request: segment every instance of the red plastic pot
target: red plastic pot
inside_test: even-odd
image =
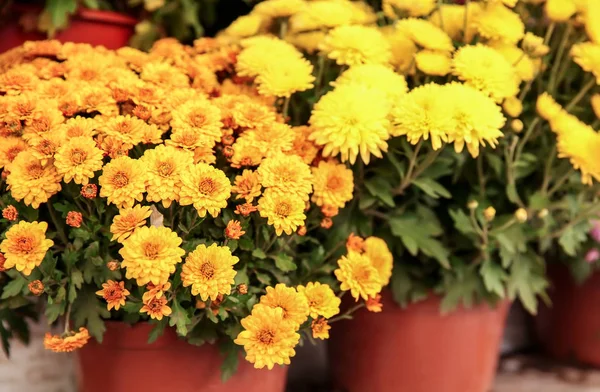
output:
[[[57,33],[54,38],[62,42],[88,43],[94,45],[102,45],[109,49],[116,49],[126,45],[133,34],[137,20],[126,15],[113,12],[80,8],[70,19],[68,28]],[[0,53],[20,45],[29,40],[42,40],[47,39],[46,34],[39,32],[25,32],[19,22],[20,17],[26,13],[40,13],[39,8],[28,6],[20,6],[14,5],[11,10],[11,14],[7,23],[0,27]]]
[[[433,296],[425,301],[402,309],[394,303],[389,292],[383,295],[384,308],[382,313],[358,312],[353,320],[342,322],[332,328],[330,343],[330,359],[335,385],[345,392],[485,392],[489,391],[495,374],[504,325],[509,305],[507,300],[494,309],[484,304],[470,309],[461,308],[447,315],[440,315],[440,298]]]
[[[79,392],[130,392],[134,391],[155,392],[175,391],[180,392],[284,392],[287,368],[278,366],[269,371],[265,369],[258,370],[241,358],[237,372],[225,383],[222,382],[220,369],[223,359],[216,346],[208,344],[198,347],[179,339],[173,330],[169,329],[152,344],[147,344],[148,335],[152,326],[145,323],[137,324],[132,328],[124,323],[108,322],[102,345],[91,339],[78,353],[81,377]]]
[[[536,326],[539,338],[545,350],[552,356],[558,359],[574,361],[600,367],[600,273],[595,273],[580,286],[575,282],[567,268],[555,266],[549,269],[549,275],[552,285],[549,294],[552,303],[551,307],[542,306],[536,319]]]

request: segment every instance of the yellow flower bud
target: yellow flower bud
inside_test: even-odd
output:
[[[569,20],[576,12],[576,7],[575,3],[571,0],[547,0],[545,7],[545,12],[548,18],[553,21],[562,22]]]
[[[477,208],[478,206],[478,202],[475,200],[470,200],[467,205],[470,210],[473,210]]]
[[[542,57],[549,53],[550,48],[544,44],[543,38],[535,35],[529,32],[525,34],[522,43],[522,47],[524,51],[532,57]]]
[[[487,221],[491,221],[495,218],[496,212],[495,208],[490,206],[485,209],[483,215],[484,213],[484,217]]]
[[[523,130],[524,126],[522,121],[519,119],[515,119],[511,121],[511,127],[515,133],[519,133]]]
[[[538,212],[538,217],[541,219],[546,218],[544,217],[548,216],[549,212],[547,208],[544,208]]]
[[[523,109],[522,102],[516,97],[508,97],[510,98],[506,98],[503,104],[503,108],[506,113],[510,116],[513,117],[517,117],[522,113]]]
[[[526,210],[524,208],[520,208],[515,211],[515,216],[517,220],[521,223],[522,223],[526,222],[528,218],[528,214]]]

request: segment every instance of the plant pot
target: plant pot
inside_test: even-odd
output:
[[[81,8],[71,17],[67,28],[59,32],[53,38],[63,42],[88,43],[92,45],[102,45],[109,49],[116,49],[127,45],[130,38],[133,34],[137,20],[126,15],[113,12]],[[43,40],[48,38],[45,34],[37,31],[25,32],[19,22],[21,16],[27,13],[39,13],[41,9],[31,6],[22,6],[13,5],[9,19],[0,28],[0,54],[29,40]]]
[[[92,339],[79,351],[80,375],[80,392],[129,392],[133,391],[156,392],[172,391],[183,392],[238,392],[242,390],[250,392],[284,392],[287,368],[278,365],[270,371],[265,369],[257,370],[241,357],[237,371],[225,384],[221,380],[221,373],[220,369],[223,359],[215,345],[194,346],[178,338],[173,329],[166,329],[163,335],[151,344],[147,343],[148,335],[152,328],[151,324],[141,323],[131,327],[123,323],[109,322],[101,345]]]
[[[536,319],[536,327],[539,339],[546,352],[557,359],[570,360],[595,366],[600,368],[600,314],[598,310],[600,306],[600,273],[596,272],[586,281],[580,285],[575,282],[566,267],[553,266],[548,272],[552,284],[549,294],[552,303],[551,307],[542,306]]]
[[[403,309],[394,303],[389,292],[384,292],[382,300],[384,307],[382,313],[370,313],[363,309],[356,313],[353,320],[342,322],[332,328],[330,343],[330,355],[334,384],[346,392],[362,392],[366,391],[389,392],[483,392],[489,391],[494,378],[505,319],[509,306],[508,300],[493,309],[486,305],[477,306],[470,309],[460,308],[447,315],[440,315],[440,298],[433,296],[426,300]]]

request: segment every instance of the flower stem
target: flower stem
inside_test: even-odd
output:
[[[54,225],[55,225],[57,234],[65,245],[68,245],[69,243],[68,239],[65,234],[64,227],[60,222],[57,217],[55,213],[54,209],[51,203],[49,201],[47,204],[50,217]]]
[[[575,107],[580,100],[584,97],[589,90],[597,84],[595,77],[592,77],[588,82],[571,101],[565,106],[565,110],[568,112]]]

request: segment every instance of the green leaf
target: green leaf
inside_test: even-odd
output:
[[[569,261],[569,268],[574,279],[578,284],[584,283],[590,276],[594,270],[594,265],[591,263],[589,263],[584,259],[580,257]]]
[[[496,175],[497,177],[502,178],[503,176],[502,171],[503,173],[504,163],[500,157],[496,155],[492,154],[487,154],[485,155],[487,162],[492,169]]]
[[[450,270],[442,270],[443,276],[442,290],[445,294],[442,300],[440,307],[443,314],[455,310],[458,305],[462,303],[465,307],[469,308],[473,305],[475,294],[479,291],[480,285],[480,280],[476,272],[475,265],[467,265],[463,262],[458,260],[453,260],[452,267]]]
[[[267,285],[271,285],[272,279],[270,275],[264,273],[256,272],[255,274],[258,281],[263,284],[269,286]]]
[[[172,313],[169,317],[169,326],[176,326],[177,333],[181,336],[187,336],[188,327],[191,323],[191,320],[186,310],[182,307],[177,299],[172,301]]]
[[[163,333],[165,328],[167,325],[167,318],[163,318],[162,320],[154,322],[154,326],[152,330],[150,331],[149,336],[147,343],[150,344],[154,343]]]
[[[435,227],[421,224],[419,218],[410,214],[406,214],[400,217],[396,216],[389,219],[389,224],[393,235],[400,238],[404,245],[411,254],[415,256],[419,251],[427,256],[435,258],[445,268],[449,268],[449,251],[444,247],[442,243],[433,237]]]
[[[227,247],[229,247],[230,251],[233,252],[237,249],[238,245],[238,240],[229,240],[227,243]]]
[[[506,185],[506,194],[508,198],[512,203],[517,204],[519,199],[518,193],[517,192],[516,185],[513,183]]]
[[[570,226],[565,230],[563,232],[559,238],[559,243],[562,248],[567,255],[574,257],[576,256],[582,244],[586,242],[588,237],[587,234],[590,228],[590,224],[587,222],[581,222],[575,225]]]
[[[440,197],[447,198],[451,198],[452,196],[450,192],[444,187],[440,184],[430,178],[424,177],[413,180],[412,183],[428,195],[436,199]]]
[[[476,230],[473,226],[472,222],[468,215],[464,213],[464,211],[460,209],[456,209],[454,210],[449,210],[449,213],[454,222],[454,227],[458,230],[463,234],[467,235],[471,235],[476,234]]]
[[[98,9],[99,7],[99,5],[98,0],[83,0],[83,5],[84,3],[85,7],[93,9]]]
[[[407,306],[409,302],[409,294],[411,290],[412,283],[410,277],[404,267],[397,263],[394,267],[390,283],[390,287],[392,292],[393,300],[399,305],[403,307]]]
[[[48,323],[52,323],[57,320],[59,316],[60,316],[65,313],[66,307],[66,302],[62,302],[60,303],[47,304],[45,307],[45,315],[48,321]]]
[[[2,292],[0,299],[5,299],[16,296],[21,294],[26,286],[28,281],[19,273],[5,286]]]
[[[98,342],[102,342],[103,333],[104,333],[106,329],[102,318],[110,318],[110,312],[106,309],[106,305],[100,302],[96,294],[93,286],[85,286],[79,292],[77,297],[73,303],[72,317],[76,328],[84,326],[88,329],[90,334],[98,340]]]
[[[392,185],[384,178],[380,177],[376,177],[365,181],[364,185],[367,189],[371,195],[377,198],[389,207],[394,207],[395,205],[393,198]]]
[[[487,290],[497,295],[502,298],[505,296],[505,291],[504,284],[507,278],[507,275],[501,265],[495,263],[489,259],[486,259],[482,264],[479,272],[483,279],[484,285]]]
[[[529,199],[529,207],[535,210],[540,210],[547,207],[550,203],[550,201],[547,196],[538,191],[539,192],[533,193]]]
[[[267,256],[266,256],[265,252],[261,249],[258,248],[253,250],[252,255],[254,258],[261,259],[266,259]]]
[[[537,300],[536,295],[540,294],[543,295],[548,285],[548,282],[545,277],[543,262],[538,262],[535,258],[536,256],[529,254],[521,254],[511,265],[507,287],[509,298],[513,300],[518,297],[527,311],[533,314],[537,313]]]
[[[247,251],[249,251],[253,249],[254,247],[254,242],[249,238],[240,238],[239,242],[238,240],[238,245],[240,249]]]
[[[297,266],[292,257],[286,254],[281,253],[275,257],[275,264],[277,268],[284,272],[288,272],[293,271],[297,269]]]
[[[241,269],[236,271],[235,280],[235,285],[238,285],[244,283],[244,284],[248,284],[249,282],[249,278],[247,274],[247,267],[244,265],[245,266]]]

